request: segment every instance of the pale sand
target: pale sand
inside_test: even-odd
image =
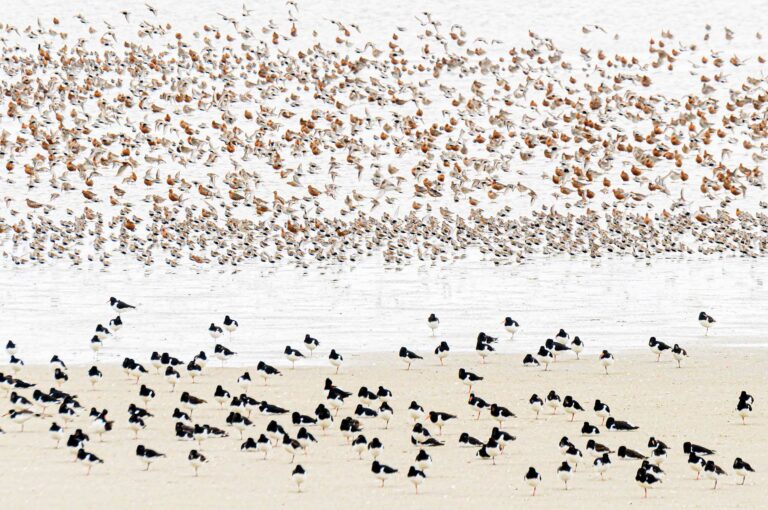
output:
[[[699,351],[694,347],[681,370],[667,355],[659,364],[648,351],[619,354],[611,375],[605,376],[593,352],[580,361],[562,359],[547,372],[522,367],[521,356],[497,356],[484,366],[474,354],[451,355],[443,368],[432,355],[408,372],[394,354],[367,355],[348,361],[336,377],[331,367],[287,369],[266,388],[254,381],[250,395],[309,415],[324,398],[323,381],[329,375],[342,388],[355,393],[364,384],[375,390],[380,383],[393,391],[395,415],[387,431],[378,419],[365,423],[366,438],[379,437],[386,447],[380,460],[402,471],[381,490],[370,471],[370,457],[358,460],[337,429],[341,417],[352,413],[358,399],[350,398],[325,438],[317,428],[312,429],[320,442],[296,460],[308,470],[308,480],[301,495],[290,481],[290,456],[281,448],[273,450],[265,462],[258,453],[240,453],[238,432],[230,428],[230,438],[204,441],[202,451],[211,459],[196,479],[187,461],[188,451],[198,445],[175,440],[170,415],[183,389],[210,401],[207,408],[195,410],[194,419],[224,428],[227,410],[220,410],[211,397],[216,383],[239,393],[235,380],[244,370],[211,368],[196,385],[185,379],[172,394],[162,377],[152,373],[142,381],[160,393],[149,409],[157,414],[136,442],[127,428],[126,409],[130,401],[141,405],[137,387],[127,380],[119,367],[101,367],[106,377],[93,392],[85,376],[86,367],[69,367],[70,380],[62,389],[78,394],[83,405],[108,408],[117,425],[101,444],[95,436],[86,449],[106,459],[88,477],[64,447],[56,450],[47,432],[51,419],[27,421],[24,434],[7,417],[0,420],[5,435],[0,436],[0,487],[5,508],[257,508],[261,507],[362,508],[490,508],[516,506],[536,508],[620,508],[624,507],[669,508],[759,507],[765,504],[768,430],[762,405],[768,401],[768,352],[745,349]],[[639,463],[616,458],[606,481],[600,481],[590,465],[580,465],[567,493],[554,472],[562,460],[556,443],[565,434],[589,457],[584,449],[587,439],[580,435],[581,419],[570,424],[562,411],[535,419],[526,402],[534,391],[542,397],[550,390],[572,395],[587,409],[584,418],[597,425],[599,421],[590,410],[596,397],[610,404],[614,416],[640,425],[639,432],[619,433],[603,431],[598,440],[616,449],[621,443],[646,453],[648,437],[653,434],[674,448],[664,466],[668,474],[660,489],[652,490],[647,501],[633,479]],[[458,435],[464,430],[484,440],[495,424],[486,411],[478,422],[466,402],[467,390],[456,377],[461,366],[486,377],[475,389],[480,396],[507,406],[519,416],[505,428],[519,439],[507,447],[495,466],[475,456],[475,449],[457,447]],[[413,398],[426,408],[454,413],[460,418],[448,424],[442,434],[447,446],[429,449],[435,463],[417,496],[404,475],[418,450],[409,443],[411,423],[405,409]],[[695,481],[681,448],[686,439],[718,450],[714,460],[730,474],[714,492],[710,480]],[[139,442],[169,455],[146,473],[133,452]],[[755,414],[743,426],[734,410],[742,388],[756,396]],[[759,471],[739,487],[731,466],[736,456],[741,456]],[[53,379],[49,367],[27,367],[20,376],[47,388]],[[535,466],[545,478],[535,498],[522,478],[529,466]],[[270,418],[255,415],[254,439],[263,431]],[[287,416],[279,420],[293,436],[297,430]],[[87,428],[86,413],[75,423]],[[0,410],[7,411],[8,400],[3,397]]]

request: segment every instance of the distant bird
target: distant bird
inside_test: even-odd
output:
[[[501,454],[501,449],[499,443],[495,439],[491,438],[479,449],[479,451],[475,454],[482,459],[486,459],[490,458],[492,460],[492,464],[495,465],[495,458]]]
[[[314,351],[319,345],[319,341],[308,334],[305,335],[303,342],[305,346],[310,352],[310,357],[312,357]]]
[[[552,389],[546,396],[546,405],[552,409],[552,414],[556,414],[557,411],[561,405],[561,399],[559,395]]]
[[[61,440],[63,440],[65,434],[64,429],[55,422],[54,421],[49,429],[49,435],[56,443],[56,448],[58,448],[60,444]]]
[[[561,353],[566,352],[572,350],[569,346],[564,343],[556,341],[550,338],[546,340],[544,345],[553,355],[556,362],[557,356]]]
[[[264,383],[266,386],[269,379],[275,376],[281,376],[282,374],[280,371],[260,360],[257,365],[256,373],[264,380]]]
[[[571,341],[570,346],[571,350],[576,354],[577,359],[580,359],[580,353],[584,351],[585,346],[584,342],[578,337],[580,336],[575,336],[573,340]]]
[[[441,365],[445,364],[444,363],[444,359],[448,357],[450,351],[450,347],[446,341],[441,341],[439,345],[435,349],[434,353],[438,358]]]
[[[614,431],[627,431],[636,430],[640,428],[625,421],[616,420],[612,417],[608,417],[605,423],[607,429]]]
[[[505,317],[503,324],[506,330],[510,335],[510,339],[513,339],[519,328],[519,323],[515,320],[510,317]]]
[[[422,357],[409,350],[405,347],[401,347],[398,354],[400,358],[407,366],[406,370],[410,369],[411,365],[415,360],[419,360],[423,359]]]
[[[165,454],[160,453],[154,450],[146,448],[144,445],[138,445],[136,449],[136,455],[146,466],[145,471],[149,471],[150,465],[159,459],[165,457]]]
[[[567,461],[563,461],[561,465],[557,469],[558,478],[564,482],[566,492],[568,489],[568,482],[572,479],[573,475],[573,469]]]
[[[430,411],[428,417],[430,422],[438,426],[439,431],[439,435],[442,435],[442,429],[446,422],[453,419],[456,419],[456,416],[448,413],[435,411]]]
[[[224,328],[229,332],[230,338],[233,333],[238,329],[239,323],[228,315],[226,315],[224,319],[223,324]]]
[[[604,423],[606,418],[610,416],[611,412],[610,411],[610,407],[606,404],[597,399],[594,404],[593,409],[596,415],[601,418],[601,425]]]
[[[337,375],[340,369],[343,364],[343,356],[333,349],[331,349],[329,356],[329,360],[330,364],[336,368],[335,372]]]
[[[425,412],[423,408],[415,401],[411,401],[408,409],[409,415],[414,422],[420,421],[425,417]]]
[[[237,354],[237,353],[220,344],[216,344],[214,348],[214,357],[220,360],[223,368],[225,362],[229,360]]]
[[[123,324],[123,322],[120,316],[119,315],[114,318],[110,320],[108,324],[112,331],[116,333],[122,328]]]
[[[648,458],[646,456],[636,451],[626,447],[622,445],[617,450],[617,455],[621,458],[625,459],[644,460]]]
[[[85,450],[81,448],[77,450],[76,460],[85,465],[87,469],[86,475],[89,475],[93,466],[97,464],[103,464],[103,460],[91,453],[85,451]]]
[[[463,384],[469,388],[469,392],[471,393],[473,385],[478,382],[483,380],[483,377],[477,375],[464,369],[465,368],[460,368],[458,374],[459,380],[461,380]]]
[[[710,460],[706,462],[704,469],[704,475],[709,479],[714,481],[713,489],[716,489],[719,480],[728,475],[725,471],[714,463],[714,461]]]
[[[746,423],[745,421],[747,417],[751,415],[752,411],[752,405],[746,401],[742,400],[739,400],[736,409],[737,414],[739,415],[742,421],[742,425]]]
[[[415,468],[414,466],[410,466],[407,476],[408,479],[414,486],[416,494],[418,494],[419,485],[421,485],[426,478],[426,476],[424,472]]]
[[[305,356],[299,351],[290,347],[291,346],[285,346],[284,353],[286,357],[292,364],[292,369],[296,368],[295,367],[295,362]]]
[[[604,453],[601,457],[594,459],[593,464],[595,471],[599,473],[601,479],[605,479],[605,474],[609,469],[611,465],[611,461],[608,453]]]
[[[544,405],[544,401],[536,394],[533,394],[529,400],[529,405],[532,411],[536,413],[536,419],[537,419]]]
[[[661,480],[641,467],[636,473],[635,481],[644,489],[644,498],[647,498],[647,492],[649,488],[657,487],[661,482]]]
[[[517,417],[507,408],[494,403],[490,405],[490,414],[499,424],[500,429],[506,420]]]
[[[381,481],[381,486],[383,489],[385,481],[393,475],[398,472],[398,470],[389,466],[380,463],[376,460],[374,460],[371,466],[371,470],[376,478]]]
[[[583,412],[584,410],[582,406],[569,395],[567,395],[563,401],[563,407],[566,413],[571,415],[571,421],[573,421],[577,412]]]
[[[608,367],[612,366],[614,362],[614,356],[606,350],[603,350],[600,355],[599,359],[601,364],[605,370],[605,374],[608,375]]]
[[[11,340],[9,340],[6,344],[6,351],[9,356],[14,356],[17,352],[17,345]]]
[[[136,307],[128,304],[114,297],[109,297],[109,303],[113,310],[119,315],[134,310]]]
[[[187,458],[190,464],[194,469],[196,478],[198,475],[198,471],[200,467],[204,464],[208,462],[207,458],[196,450],[192,449],[189,453]]]
[[[215,340],[221,337],[223,333],[223,329],[215,324],[211,323],[208,329],[209,335]]]
[[[708,333],[708,331],[714,324],[717,321],[703,311],[698,314],[698,320],[701,326],[705,328],[705,337]]]
[[[653,353],[657,355],[657,363],[660,359],[661,354],[665,351],[670,350],[670,346],[663,342],[659,341],[654,337],[650,337],[648,344],[650,349]]]
[[[681,366],[681,361],[687,357],[687,351],[679,346],[678,344],[674,344],[672,351],[673,358],[677,361],[679,369]]]
[[[704,456],[713,455],[717,452],[708,448],[686,441],[683,445],[683,451],[687,454],[694,453],[699,456]]]
[[[740,485],[744,485],[747,474],[754,471],[750,464],[744,461],[739,457],[737,457],[734,462],[733,467],[735,474],[742,477],[742,481]]]
[[[432,336],[435,336],[436,330],[438,329],[440,321],[434,313],[431,313],[427,319],[427,323],[432,332]]]
[[[687,462],[689,466],[692,470],[696,472],[696,480],[700,479],[700,475],[706,465],[706,461],[701,457],[690,451]]]
[[[293,470],[291,476],[292,481],[296,484],[298,493],[301,493],[301,486],[305,483],[307,478],[307,474],[304,468],[298,463]]]
[[[528,353],[529,354],[526,354],[523,360],[523,365],[526,367],[534,367],[539,366],[539,362],[537,360],[532,354]]]
[[[554,361],[554,356],[552,352],[548,350],[545,346],[540,346],[538,351],[536,355],[536,359],[540,365],[542,363],[545,367],[544,371],[548,371],[548,365]]]
[[[524,474],[524,479],[529,486],[533,488],[532,496],[535,496],[538,485],[541,483],[542,479],[541,475],[538,473],[534,467],[529,467],[529,468],[525,475]]]

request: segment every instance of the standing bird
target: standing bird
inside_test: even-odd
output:
[[[605,478],[605,474],[611,466],[611,461],[608,453],[604,453],[601,457],[596,458],[593,463],[596,472],[598,472],[602,480],[606,479]]]
[[[549,364],[553,362],[554,356],[551,351],[550,351],[544,346],[540,346],[538,351],[536,354],[536,359],[539,364],[545,365],[545,371],[547,371]]]
[[[215,340],[219,338],[220,338],[223,333],[223,329],[213,323],[211,323],[208,329],[209,335]]]
[[[228,315],[226,315],[224,319],[223,324],[224,328],[229,332],[229,338],[231,339],[232,334],[238,329],[239,323]]]
[[[460,368],[458,374],[459,379],[461,380],[463,384],[469,388],[469,392],[471,393],[474,382],[475,383],[483,380],[483,377],[477,375],[471,372],[467,371],[463,368]]]
[[[748,472],[755,472],[751,465],[744,461],[739,457],[737,457],[734,462],[733,467],[736,475],[742,477],[742,481],[740,485],[744,485],[746,477]]]
[[[200,467],[204,464],[208,462],[207,458],[196,450],[192,449],[188,455],[188,460],[190,464],[194,469],[196,478],[198,475],[198,471]]]
[[[384,486],[384,482],[388,479],[393,475],[398,472],[398,470],[389,466],[380,463],[376,460],[374,460],[371,466],[371,470],[374,474],[376,478],[380,480],[382,489]]]
[[[644,489],[644,498],[647,498],[648,493],[648,489],[656,486],[661,483],[661,479],[648,472],[644,468],[640,467],[637,472],[635,479],[638,484]]]
[[[299,464],[295,466],[292,472],[291,479],[296,484],[298,493],[301,493],[301,486],[306,482],[307,476],[306,470],[304,469],[302,465]]]
[[[404,346],[400,348],[398,355],[403,362],[407,364],[406,370],[409,370],[413,362],[418,359],[419,360],[423,359],[422,357],[409,350]]]
[[[580,353],[584,350],[585,346],[584,342],[578,337],[580,336],[575,336],[573,340],[571,341],[570,346],[571,350],[576,354],[577,359],[580,359]]]
[[[442,341],[435,349],[434,353],[438,358],[441,365],[445,364],[444,363],[444,359],[448,357],[450,351],[450,347],[446,341]]]
[[[577,412],[583,412],[584,410],[582,406],[569,395],[567,395],[563,401],[563,407],[566,413],[571,415],[571,421],[573,421]]]
[[[716,490],[719,479],[728,475],[725,471],[714,463],[714,461],[710,460],[705,463],[704,471],[705,477],[706,477],[714,481],[713,490]]]
[[[311,358],[314,350],[319,346],[319,341],[308,334],[305,335],[303,342],[306,347],[310,353]]]
[[[698,320],[701,326],[705,328],[705,336],[708,336],[708,331],[714,324],[717,321],[703,311],[698,314]]]
[[[418,494],[418,490],[419,486],[426,478],[424,471],[416,469],[417,468],[411,465],[407,474],[408,479],[414,486],[416,494]]]
[[[292,369],[295,369],[295,362],[301,358],[304,358],[304,355],[299,351],[290,347],[291,346],[285,346],[284,353],[286,357],[292,364]]]
[[[541,475],[538,473],[534,467],[530,467],[524,476],[525,481],[528,485],[533,488],[532,496],[535,496],[538,485],[541,483],[542,479]]]
[[[138,445],[136,449],[136,455],[146,466],[145,471],[149,471],[150,465],[159,459],[165,457],[165,454],[160,453],[154,450],[146,448],[144,445]]]
[[[435,336],[436,330],[438,329],[440,321],[434,313],[431,313],[428,318],[427,321],[428,326],[431,330],[432,334],[432,336]]]
[[[336,368],[336,373],[337,375],[343,363],[343,356],[333,349],[332,349],[329,355],[329,360],[330,364]]]
[[[91,453],[85,451],[84,449],[80,448],[77,452],[76,460],[87,466],[87,470],[86,475],[89,475],[93,465],[98,464],[103,464],[103,460]]]
[[[608,375],[608,367],[612,366],[614,362],[614,356],[606,350],[603,350],[600,355],[599,359],[601,364],[605,370],[605,374]]]
[[[566,492],[568,489],[568,482],[572,479],[573,475],[573,469],[568,461],[563,461],[561,465],[558,467],[557,472],[559,479],[564,482]]]
[[[672,351],[673,358],[677,361],[679,369],[681,366],[681,361],[687,357],[687,351],[679,346],[678,344],[674,344]]]
[[[136,307],[128,304],[114,297],[109,297],[109,304],[118,315],[134,310]]]
[[[648,344],[650,349],[653,353],[657,355],[657,362],[659,362],[661,354],[665,351],[670,349],[670,346],[663,342],[657,340],[653,335],[649,340]]]
[[[506,317],[503,322],[505,329],[510,335],[510,339],[513,339],[519,328],[519,323],[510,317]]]

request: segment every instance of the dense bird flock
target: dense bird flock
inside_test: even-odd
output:
[[[476,251],[495,263],[518,261],[539,253],[563,253],[599,257],[614,253],[646,258],[662,254],[729,254],[762,257],[768,245],[762,170],[766,149],[768,93],[763,82],[765,59],[757,50],[741,57],[730,50],[732,39],[763,37],[705,26],[698,41],[681,41],[668,31],[649,36],[647,53],[617,54],[606,49],[615,39],[598,26],[583,26],[583,46],[576,52],[559,49],[557,40],[530,31],[526,44],[513,46],[424,13],[384,37],[368,36],[352,20],[303,21],[299,6],[289,1],[285,18],[264,23],[249,10],[222,14],[192,31],[177,30],[158,9],[123,13],[118,24],[79,15],[69,20],[46,16],[27,28],[1,22],[0,157],[3,187],[0,221],[3,256],[16,265],[53,263],[108,265],[117,258],[131,258],[141,264],[237,265],[247,261],[308,265],[320,262],[352,262],[373,254],[394,265],[413,259],[442,262]]]
[[[444,448],[467,447],[475,450],[474,458],[495,464],[507,445],[518,438],[509,432],[511,423],[523,427],[516,413],[502,403],[486,401],[476,392],[484,376],[459,367],[458,378],[466,388],[467,418],[418,404],[418,388],[413,388],[410,396],[396,395],[381,384],[374,390],[362,385],[357,392],[346,391],[327,377],[323,388],[325,396],[310,415],[253,397],[270,384],[279,384],[284,372],[262,361],[225,385],[218,383],[212,395],[194,395],[211,359],[202,350],[187,363],[168,353],[152,352],[148,365],[126,357],[121,365],[126,378],[134,382],[134,399],[118,418],[109,409],[86,408],[88,396],[67,393],[68,367],[57,354],[50,361],[55,386],[45,393],[35,384],[19,378],[25,364],[16,356],[19,347],[11,340],[6,345],[13,375],[0,374],[0,380],[8,399],[8,419],[17,423],[22,434],[27,420],[51,420],[49,434],[58,449],[64,444],[87,475],[105,461],[98,455],[98,443],[125,428],[131,433],[117,440],[134,440],[136,457],[145,471],[167,455],[143,443],[141,436],[158,413],[166,413],[173,418],[175,440],[192,442],[187,458],[196,477],[209,461],[204,448],[207,441],[237,436],[240,451],[258,453],[266,460],[274,448],[288,453],[292,466],[298,454],[305,464],[312,460],[307,454],[318,441],[329,441],[339,434],[357,459],[369,458],[372,476],[383,488],[388,479],[405,475],[417,493],[433,465],[432,451]],[[646,450],[639,451],[626,446],[608,447],[599,438],[638,431],[641,427],[614,415],[608,403],[596,398],[592,406],[583,406],[571,395],[550,391],[545,395],[533,394],[528,400],[527,419],[538,420],[542,413],[556,415],[561,409],[565,417],[563,430],[578,418],[582,423],[579,434],[586,444],[583,452],[566,434],[554,445],[562,455],[562,464],[543,475],[533,466],[520,475],[520,483],[531,486],[533,496],[544,476],[557,476],[566,491],[577,470],[587,467],[604,480],[613,462],[637,462],[635,480],[648,496],[648,489],[657,488],[665,478],[664,464],[671,455],[684,455],[693,473],[713,481],[713,489],[730,474],[716,463],[715,450],[685,440],[680,450],[651,435]],[[378,425],[387,430],[392,420],[407,421],[415,460],[407,471],[384,463],[384,443],[374,435]],[[528,367],[555,364],[558,356],[574,356],[583,363],[595,363],[581,357],[586,347],[585,342],[561,329],[554,337],[546,340],[535,357],[526,356],[523,364]],[[225,336],[231,341],[239,327],[238,321],[227,315],[220,326],[212,322],[207,332],[216,343],[212,356],[223,365],[238,354],[220,343]],[[284,376],[289,377],[296,364],[317,353],[321,343],[307,333],[300,349],[286,345],[283,354],[292,366]],[[442,433],[446,425],[453,429],[485,416],[491,427],[488,439],[480,439],[465,431],[449,441]],[[96,357],[104,341],[110,341],[124,326],[120,314],[108,326],[97,325],[91,345]],[[657,361],[669,351],[679,366],[688,353],[677,344],[672,347],[652,336],[648,344]],[[483,364],[494,351],[498,338],[480,332],[475,348]],[[754,397],[742,390],[734,410],[744,424],[753,412]],[[425,357],[404,346],[397,352],[405,371],[426,362]],[[310,474],[303,464],[293,466],[289,476],[300,493]],[[733,460],[733,472],[743,484],[753,468],[740,457]],[[155,400],[160,391],[179,396],[175,408],[160,408]],[[597,357],[596,374],[614,365],[614,356],[604,349]],[[87,371],[92,393],[101,384],[104,374],[95,364]],[[344,366],[344,357],[333,348],[327,358],[334,375]],[[115,298],[109,298],[112,310],[123,315],[134,311],[135,307]],[[443,366],[452,349],[442,340],[433,353]],[[503,322],[506,332],[513,338],[521,325],[509,316]],[[206,409],[218,410],[216,423],[207,423],[197,417]],[[702,311],[698,323],[708,331],[717,321]],[[440,319],[432,313],[426,321],[434,336],[439,331]],[[186,390],[176,391],[183,377]],[[638,442],[636,433],[627,437]]]

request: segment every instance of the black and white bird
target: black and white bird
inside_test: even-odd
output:
[[[465,368],[460,368],[458,374],[459,378],[466,387],[467,385],[470,393],[471,393],[473,385],[478,382],[483,380],[483,377],[475,374],[464,369]]]
[[[198,475],[199,468],[203,465],[208,462],[207,458],[196,450],[192,449],[189,453],[187,458],[190,464],[193,468],[195,472],[196,478]]]
[[[552,414],[556,414],[557,411],[561,405],[561,398],[554,390],[550,390],[546,397],[546,405],[552,409]]]
[[[217,386],[214,392],[214,400],[220,404],[220,408],[223,408],[223,404],[231,400],[231,395],[228,391],[224,389],[222,385],[217,385]]]
[[[563,329],[561,327],[555,337],[555,341],[562,343],[564,343],[570,340],[570,335]]]
[[[406,370],[410,369],[411,365],[415,360],[419,360],[423,359],[422,357],[413,352],[409,350],[404,346],[400,348],[398,355],[399,357],[407,366]]]
[[[736,475],[742,477],[742,481],[740,485],[744,485],[746,479],[747,473],[753,473],[754,471],[750,464],[744,461],[739,456],[734,460],[733,468]]]
[[[367,449],[372,458],[375,460],[380,456],[384,448],[383,444],[381,442],[378,437],[374,437],[367,445]]]
[[[287,453],[291,455],[291,459],[290,463],[292,464],[295,460],[295,456],[301,449],[301,444],[295,439],[291,438],[288,434],[284,434],[283,437],[282,444],[283,448]]]
[[[475,394],[470,392],[468,403],[470,406],[476,408],[477,412],[476,420],[479,420],[482,410],[491,407],[489,403]]]
[[[581,430],[581,434],[587,436],[597,435],[601,433],[600,432],[599,428],[593,425],[586,421],[584,421]]]
[[[195,379],[202,375],[203,368],[199,364],[194,361],[196,360],[191,360],[186,367],[187,374],[189,375],[192,380],[192,383],[195,384]],[[172,366],[168,366],[166,370],[166,377],[168,374],[168,369],[172,370]],[[167,376],[165,380],[168,380]]]
[[[430,411],[428,415],[429,421],[437,426],[439,430],[439,435],[442,435],[442,429],[445,424],[449,421],[457,418],[456,416],[448,413],[436,411]]]
[[[237,382],[238,386],[240,387],[243,392],[247,392],[250,387],[252,383],[251,377],[248,371],[245,371],[242,375],[238,377]]]
[[[303,342],[305,346],[310,353],[310,357],[314,356],[313,355],[313,351],[319,346],[319,341],[315,338],[308,334],[305,334]]]
[[[661,445],[659,445],[652,450],[650,457],[650,463],[656,466],[660,467],[667,459],[667,448]]]
[[[148,471],[152,463],[153,463],[159,459],[167,456],[154,450],[146,448],[144,445],[138,445],[136,449],[136,455],[140,460],[140,461],[146,465],[145,471]]]
[[[568,463],[573,466],[575,470],[578,466],[578,464],[582,461],[583,455],[581,451],[573,445],[570,445],[564,454]]]
[[[122,328],[123,324],[123,322],[120,316],[119,315],[109,321],[108,325],[114,333],[116,333]]]
[[[656,487],[661,483],[661,479],[657,477],[651,473],[640,467],[636,473],[635,481],[644,489],[644,498],[647,498],[647,494],[648,489]]]
[[[710,316],[706,313],[702,311],[698,316],[698,320],[701,326],[705,328],[705,336],[708,336],[708,331],[714,324],[716,322],[715,319]]]
[[[544,401],[536,394],[533,394],[529,400],[529,406],[532,411],[536,413],[536,419],[537,419],[544,405]]]
[[[570,343],[570,347],[572,351],[576,354],[576,358],[580,360],[580,353],[584,351],[585,346],[584,342],[581,340],[579,336],[575,336],[573,340]]]
[[[269,379],[275,376],[281,376],[282,374],[279,370],[272,366],[260,360],[257,365],[256,373],[264,380],[264,384],[267,385]]]
[[[221,366],[223,367],[225,362],[229,360],[237,354],[237,353],[220,344],[216,344],[214,348],[214,357],[221,361]]]
[[[484,443],[478,439],[472,436],[466,432],[461,432],[459,439],[459,445],[461,446],[476,447],[481,447]]]
[[[5,416],[9,416],[11,420],[19,424],[20,424],[20,431],[23,432],[25,424],[28,420],[34,417],[40,417],[41,415],[37,413],[24,409],[18,411],[12,408]]]
[[[605,419],[609,417],[611,413],[610,411],[610,407],[606,404],[597,399],[594,404],[593,410],[597,416],[601,418],[601,426],[605,421]]]
[[[410,466],[407,476],[408,480],[412,483],[415,489],[416,494],[418,494],[419,486],[423,483],[426,478],[424,471],[418,469],[414,466]]]
[[[93,466],[97,464],[103,464],[103,460],[91,453],[87,452],[84,449],[80,448],[77,451],[76,460],[85,465],[87,469],[86,475],[89,475]]]
[[[387,429],[390,421],[394,413],[393,408],[386,402],[382,402],[382,403],[378,410],[378,415],[381,420],[385,422],[385,429]]]
[[[295,483],[297,487],[297,491],[300,493],[302,491],[301,486],[306,482],[307,476],[306,470],[299,463],[293,470],[291,476],[291,480]]]
[[[608,368],[614,364],[614,356],[606,350],[603,350],[600,355],[599,359],[600,363],[603,367],[607,376],[608,373]]]
[[[714,481],[713,489],[716,489],[719,480],[728,475],[725,471],[714,463],[714,461],[710,460],[706,462],[704,469],[704,476],[709,479]]]
[[[480,448],[476,455],[482,459],[491,459],[494,466],[495,464],[495,458],[501,454],[501,448],[498,442],[494,438],[489,438],[487,442]]]
[[[434,353],[438,358],[441,365],[445,364],[444,363],[444,359],[448,357],[450,351],[450,347],[446,341],[441,341],[439,345],[435,349]]]
[[[285,357],[292,363],[292,369],[294,369],[296,361],[305,357],[301,352],[287,345],[284,350]]]
[[[593,464],[595,471],[599,474],[601,479],[605,480],[605,475],[610,468],[611,462],[608,452],[597,458],[593,460]]]
[[[505,329],[510,335],[510,339],[513,339],[519,328],[519,323],[515,320],[510,317],[505,317],[504,322],[503,320],[503,325]]]
[[[60,442],[64,439],[65,435],[64,429],[55,422],[54,421],[49,429],[49,435],[56,443],[56,448],[59,448]]]
[[[605,445],[598,443],[593,439],[589,439],[586,445],[586,450],[592,457],[596,458],[606,454],[614,453],[610,448]]]
[[[6,344],[6,351],[9,356],[14,356],[17,352],[17,345],[11,340],[9,340]]]
[[[564,352],[571,351],[570,347],[564,343],[554,340],[550,338],[546,340],[544,345],[549,351],[553,353],[554,359],[556,361],[558,355]]]
[[[428,326],[431,330],[432,336],[435,336],[436,330],[437,330],[439,326],[439,322],[440,322],[437,316],[433,313],[431,313],[428,318],[427,321]]]
[[[743,400],[739,400],[737,404],[736,411],[742,420],[742,424],[746,423],[745,421],[747,417],[751,415],[752,411],[752,405],[748,402]]]
[[[54,378],[55,382],[59,388],[60,388],[63,383],[67,381],[68,381],[69,378],[66,372],[60,368],[56,367],[54,371]]]
[[[537,488],[541,482],[543,477],[539,474],[534,467],[530,467],[524,476],[525,482],[531,487],[533,488],[532,496],[535,496]]]
[[[539,362],[537,360],[532,354],[528,353],[529,354],[526,354],[523,360],[523,366],[528,367],[535,367],[539,366]]]
[[[197,407],[201,406],[207,402],[202,399],[192,395],[185,391],[181,394],[180,399],[181,406],[185,408],[192,414]]]
[[[622,445],[617,450],[617,454],[620,458],[624,459],[637,460],[644,460],[648,457],[635,450],[626,447]]]
[[[700,475],[704,468],[706,464],[706,462],[703,458],[690,451],[687,462],[689,466],[696,474],[696,480],[700,479]]]
[[[97,359],[99,351],[103,348],[103,343],[101,339],[97,336],[95,335],[91,338],[90,343],[90,347],[94,354],[94,359]]]
[[[419,405],[416,401],[411,401],[408,409],[409,415],[413,422],[417,422],[422,421],[425,415],[425,411],[423,407]]]
[[[208,331],[210,336],[215,340],[216,340],[221,337],[223,333],[223,329],[215,324],[216,323],[211,323],[209,326]]]
[[[485,363],[486,358],[492,354],[495,350],[493,346],[489,343],[479,340],[477,340],[475,349],[477,353],[481,359],[481,363]]]
[[[540,346],[535,356],[535,357],[539,364],[543,364],[545,367],[544,371],[548,371],[548,366],[554,361],[554,357],[553,353],[544,346]]]
[[[665,471],[661,467],[651,463],[647,460],[643,460],[641,467],[658,478],[663,481],[666,475]]]
[[[490,407],[490,413],[493,418],[499,423],[499,428],[503,427],[504,422],[511,418],[515,418],[517,416],[508,409],[493,402]]]
[[[97,324],[94,334],[102,341],[106,339],[110,336],[111,336],[111,332],[105,327],[101,324]]]
[[[109,303],[113,310],[119,315],[129,312],[135,309],[136,307],[128,304],[114,297],[109,297]]]
[[[385,481],[394,475],[398,470],[387,465],[381,463],[374,459],[371,466],[371,470],[376,478],[381,481],[381,486],[383,489]]]
[[[660,361],[660,358],[663,352],[671,349],[670,346],[663,342],[658,340],[652,336],[649,340],[648,344],[650,349],[653,354],[657,355],[657,362]]]
[[[228,332],[230,336],[238,329],[239,323],[228,315],[226,315],[223,321],[223,326]]]
[[[67,367],[65,363],[60,359],[58,355],[53,355],[49,363],[51,367],[55,370],[57,368],[63,371],[67,371]]]
[[[431,457],[424,449],[420,449],[415,459],[416,465],[418,469],[425,472],[432,467],[433,462]]]
[[[557,469],[558,478],[564,482],[566,492],[568,489],[568,482],[572,479],[573,475],[573,469],[568,461],[563,461],[561,465]]]
[[[143,384],[142,384],[139,390],[139,397],[143,400],[144,404],[148,407],[149,402],[156,397],[156,392],[152,389]]]
[[[687,351],[679,346],[679,344],[675,343],[672,349],[672,354],[673,358],[677,361],[678,367],[679,368],[681,367],[681,363],[687,356]]]
[[[583,407],[568,394],[564,399],[562,404],[563,408],[566,413],[571,415],[571,420],[569,421],[574,421],[576,413],[584,411]]]
[[[629,422],[618,420],[616,420],[612,417],[608,417],[605,423],[607,429],[613,431],[629,431],[636,430],[640,427],[630,424]]]
[[[181,377],[178,371],[176,371],[173,367],[169,366],[165,370],[164,378],[171,386],[171,392],[173,392]]]
[[[373,409],[363,406],[363,404],[358,404],[355,409],[354,413],[358,418],[367,419],[376,417],[379,414]]]
[[[716,453],[715,451],[705,447],[686,441],[683,445],[683,451],[687,454],[694,453],[699,456],[705,456],[712,455]]]
[[[358,454],[358,459],[362,459],[362,454],[366,451],[368,447],[368,443],[367,439],[363,434],[359,434],[358,436],[354,438],[351,444],[352,449],[354,453]]]
[[[336,368],[336,373],[337,375],[340,369],[343,364],[343,356],[333,349],[332,349],[329,355],[329,360],[330,364]]]

